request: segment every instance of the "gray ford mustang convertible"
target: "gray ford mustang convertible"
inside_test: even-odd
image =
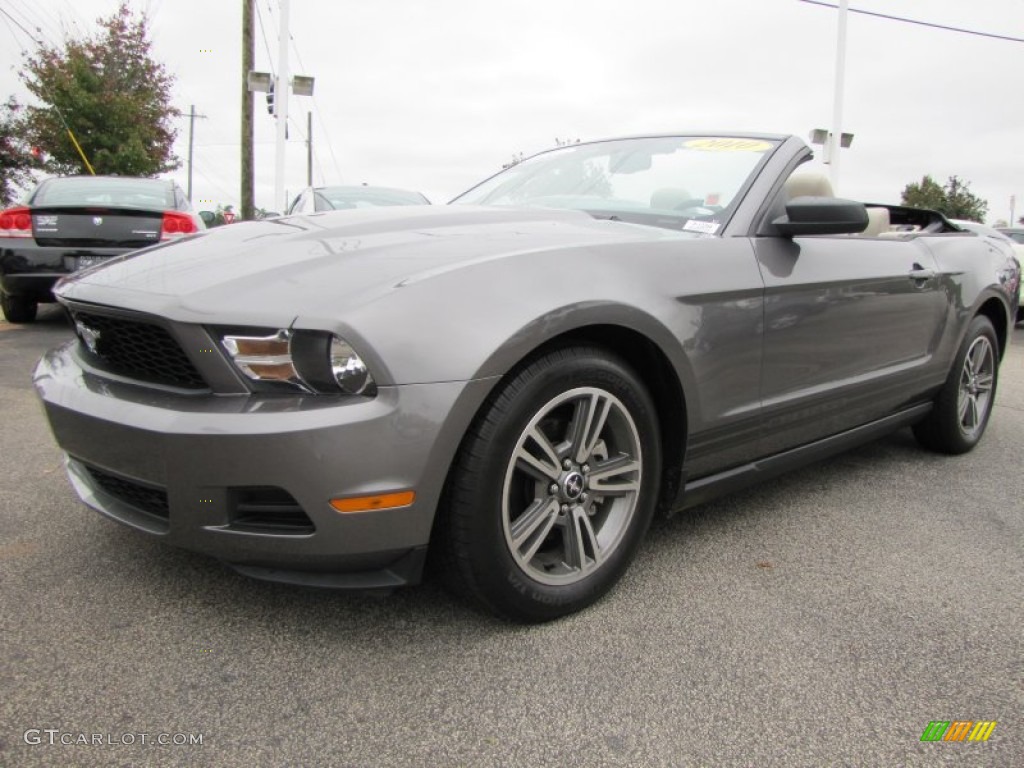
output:
[[[798,170],[812,153],[801,140],[787,136],[706,134],[641,137],[573,145],[537,155],[485,181],[447,206],[362,209],[287,217],[229,227],[131,254],[66,278],[55,290],[76,328],[77,338],[43,357],[34,378],[77,494],[102,514],[172,544],[212,555],[250,576],[298,584],[384,589],[420,581],[428,557],[456,592],[513,621],[544,621],[581,609],[608,592],[630,565],[655,512],[671,512],[909,425],[925,447],[956,455],[978,443],[991,415],[999,365],[1018,300],[1020,267],[1011,252],[928,211],[834,198],[825,179]]]

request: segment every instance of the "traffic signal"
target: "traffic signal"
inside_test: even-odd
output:
[[[274,99],[275,95],[274,90],[274,83],[275,82],[271,81],[269,89],[266,93],[267,109],[269,114],[273,115],[275,107],[274,106]]]

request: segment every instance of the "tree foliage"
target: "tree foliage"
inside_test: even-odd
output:
[[[941,186],[926,174],[920,183],[907,184],[902,193],[902,204],[908,206],[936,210],[951,218],[962,219],[979,222],[983,222],[988,210],[988,203],[969,192],[969,184],[955,175],[950,177],[945,186]]]
[[[12,98],[0,106],[0,207],[6,207],[16,200],[19,189],[29,186],[33,180],[31,171],[36,164],[27,143],[23,140],[19,125],[21,106]]]
[[[151,176],[177,168],[180,164],[171,151],[176,132],[172,120],[181,114],[169,104],[174,79],[162,64],[151,59],[146,18],[136,18],[125,1],[110,18],[97,20],[100,29],[93,37],[66,40],[63,49],[41,45],[34,54],[27,56],[22,77],[28,89],[42,104],[28,107],[23,121],[24,135],[47,154],[46,170],[59,175],[88,172],[68,133],[69,127],[97,174]]]

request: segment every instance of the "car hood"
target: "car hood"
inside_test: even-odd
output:
[[[278,318],[303,312],[330,314],[329,308],[360,305],[408,285],[483,261],[546,250],[564,250],[643,241],[694,238],[690,233],[595,219],[583,212],[548,209],[489,208],[465,206],[410,206],[317,214],[230,225],[196,236],[129,254],[102,266],[73,275],[60,283],[56,292],[64,299],[120,306],[160,314],[176,320],[198,322],[261,310]]]

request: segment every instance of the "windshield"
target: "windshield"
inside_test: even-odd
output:
[[[456,204],[551,207],[585,211],[597,217],[712,234],[717,233],[728,218],[741,192],[779,142],[765,139],[678,136],[619,140],[575,145],[543,153],[518,164],[488,180],[452,201]]]
[[[329,187],[316,190],[317,194],[333,209],[404,205],[418,205],[429,204],[428,200],[421,194],[417,192],[391,188],[373,187]]]
[[[80,176],[50,179],[39,188],[31,202],[35,206],[107,205],[160,210],[175,208],[172,186],[165,181],[152,179]]]

